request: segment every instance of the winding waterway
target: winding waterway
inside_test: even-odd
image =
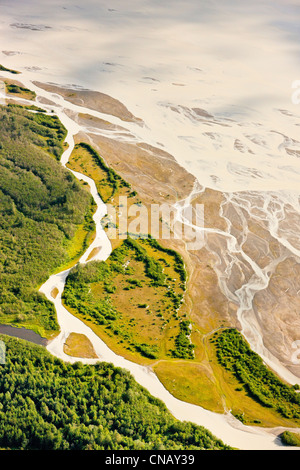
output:
[[[91,109],[74,105],[59,96],[32,85],[36,81],[69,84],[100,91],[120,100],[132,112],[144,121],[145,127],[126,121],[126,131],[93,129],[95,133],[115,139],[137,143],[144,142],[168,152],[206,188],[222,192],[223,198],[219,214],[226,225],[226,229],[204,228],[207,247],[216,259],[215,269],[223,294],[238,307],[237,315],[243,333],[253,349],[282,377],[290,383],[299,382],[299,367],[287,368],[284,363],[290,366],[291,344],[299,332],[300,285],[285,271],[281,279],[286,288],[276,300],[285,302],[277,317],[266,301],[260,309],[253,307],[260,295],[267,299],[272,287],[272,278],[281,262],[292,259],[299,264],[300,256],[299,229],[300,217],[299,191],[300,157],[299,127],[300,123],[300,108],[291,102],[292,82],[299,78],[299,28],[300,8],[298,0],[225,0],[221,2],[193,0],[188,2],[147,0],[114,0],[114,8],[108,8],[105,1],[87,1],[82,5],[73,0],[26,0],[12,0],[0,4],[1,21],[1,65],[23,72],[21,76],[2,73],[5,78],[20,78],[23,84],[37,93],[37,101],[43,97],[54,103],[50,107],[41,102],[41,106],[49,111],[54,110],[68,130],[67,140],[69,147],[61,159],[65,166],[75,143],[73,138],[79,131],[92,132],[72,121],[70,112],[85,113],[106,120],[108,116]],[[176,400],[162,386],[152,371],[127,361],[116,355],[85,325],[63,308],[60,299],[69,270],[51,277],[41,289],[55,304],[62,333],[47,347],[52,353],[68,361],[76,361],[63,353],[63,343],[71,331],[83,333],[91,340],[100,359],[125,367],[154,395],[164,400],[171,412],[180,419],[189,419],[205,426],[227,443],[240,448],[279,448],[272,435],[262,429],[246,428],[229,414],[222,416]],[[97,230],[96,239],[79,261],[86,264],[93,249],[98,247],[96,259],[107,259],[112,249],[100,223],[106,209],[98,195],[93,181],[75,172],[76,177],[88,181],[98,209],[95,215]],[[184,210],[192,195],[176,205],[178,221],[188,223],[184,218]],[[265,230],[266,238],[254,237],[250,222]],[[124,127],[124,121],[109,115],[109,123]],[[278,252],[270,250],[270,240],[279,246]],[[54,286],[60,291],[55,299],[50,296]],[[285,352],[284,356],[277,353],[280,348]],[[293,297],[287,294],[294,289]]]
[[[116,366],[126,368],[142,386],[149,390],[152,395],[162,400],[174,416],[181,420],[191,421],[208,429],[227,444],[240,449],[283,449],[278,438],[272,433],[260,428],[245,426],[233,417],[229,412],[223,415],[211,412],[200,407],[178,400],[167,391],[150,368],[133,363],[114,353],[107,346],[91,329],[80,320],[72,315],[62,304],[62,295],[66,279],[71,270],[66,270],[52,276],[41,286],[40,290],[55,305],[60,331],[59,335],[47,345],[47,349],[55,356],[69,362],[77,362],[79,358],[71,357],[64,353],[64,343],[71,332],[84,334],[91,342],[99,360],[112,363]],[[38,88],[24,78],[23,83],[37,93],[37,104],[41,98],[49,99],[56,104],[49,106],[42,104],[50,112],[53,108],[68,131],[66,139],[68,146],[60,161],[65,167],[74,147],[74,136],[81,130],[80,126],[67,116],[65,109],[78,110],[76,106],[64,101],[61,96],[55,95]],[[90,186],[92,195],[97,205],[97,209],[94,218],[96,225],[96,238],[78,262],[83,263],[88,262],[89,256],[94,248],[101,248],[92,259],[105,260],[111,254],[111,245],[101,225],[101,220],[106,212],[106,208],[98,194],[93,180],[77,172],[72,172],[76,177],[87,182]],[[84,112],[99,116],[102,113],[96,113],[86,108],[79,108]],[[98,360],[82,358],[82,362],[93,364]],[[58,293],[54,298],[51,294],[54,288]],[[232,239],[230,235],[223,233],[227,238]]]

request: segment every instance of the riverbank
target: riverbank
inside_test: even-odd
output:
[[[244,426],[229,415],[217,415],[194,405],[190,405],[175,399],[162,385],[154,374],[148,369],[129,362],[116,355],[88,328],[64,309],[61,303],[61,296],[68,271],[51,277],[41,289],[49,299],[54,302],[61,328],[61,334],[47,347],[52,353],[68,361],[74,360],[63,353],[63,347],[66,339],[71,332],[85,334],[91,341],[100,360],[112,362],[131,371],[137,380],[149,389],[152,393],[165,401],[173,413],[181,419],[189,419],[193,417],[192,421],[206,426],[215,433],[231,439],[236,447],[245,448],[278,448],[274,441],[275,437],[261,430]],[[90,253],[100,244],[105,248],[97,253],[96,259],[105,259],[110,255],[111,246],[101,226],[100,222],[105,212],[105,207],[98,195],[93,181],[79,174],[75,175],[91,184],[92,191],[98,206],[95,216],[98,228],[96,245],[90,247],[82,258],[81,262],[85,263],[89,257]],[[66,164],[74,146],[74,137],[81,128],[62,111],[58,109],[58,114],[64,125],[69,131],[67,137],[68,148],[63,155],[62,164]],[[56,296],[53,300],[52,290],[56,288]]]
[[[15,326],[5,325],[0,325],[0,334],[6,335],[22,339],[38,345],[46,347],[50,341],[46,338],[44,338],[33,331],[29,329],[23,328],[19,328]]]
[[[128,368],[137,380],[144,384],[147,388],[151,390],[154,395],[165,399],[168,397],[167,401],[169,409],[176,415],[180,412],[181,404],[183,403],[171,396],[161,385],[154,374],[148,370],[136,364],[130,363],[122,358],[117,356],[111,351],[107,347],[91,330],[73,318],[62,305],[60,297],[62,292],[63,284],[66,274],[64,273],[61,280],[62,284],[59,286],[56,279],[49,280],[49,284],[43,287],[42,291],[49,295],[56,281],[55,287],[60,291],[60,295],[56,296],[55,303],[61,325],[62,324],[68,325],[68,331],[70,331],[70,325],[72,325],[72,332],[77,329],[88,337],[94,346],[96,352],[101,360],[112,361],[122,367]],[[62,346],[67,335],[66,331],[52,343],[48,349],[66,360],[71,360],[62,353]],[[193,413],[202,414],[196,421],[201,422],[204,426],[209,425],[209,429],[212,429],[212,423],[209,418],[210,413],[192,405],[187,405],[188,410],[190,408]],[[220,415],[221,420],[218,425],[214,429],[219,435],[223,433],[222,426],[227,427],[226,422],[229,416],[225,419]],[[186,409],[184,419],[189,419]],[[218,420],[216,415],[211,415],[212,419]],[[262,432],[252,428],[252,432]],[[236,422],[238,429],[241,425]],[[246,442],[243,442],[242,449]],[[195,417],[194,415],[193,420],[195,423]],[[207,418],[204,417],[208,413]],[[258,446],[257,442],[254,446]],[[249,444],[251,448],[253,444]]]
[[[59,2],[48,4],[30,0],[25,5],[3,4],[2,55],[4,70],[21,71],[30,81],[57,88],[71,100],[65,104],[62,99],[58,105],[77,113],[84,112],[84,99],[93,107],[101,102],[101,115],[88,113],[102,120],[102,134],[122,142],[145,143],[166,153],[166,163],[170,155],[208,191],[213,191],[213,198],[221,198],[219,208],[224,233],[217,232],[212,223],[207,246],[203,264],[195,277],[198,291],[210,275],[213,282],[212,295],[216,279],[228,312],[224,307],[222,314],[241,329],[254,350],[285,379],[294,383],[300,377],[299,364],[293,360],[300,330],[298,311],[300,307],[299,285],[295,261],[299,263],[298,229],[299,225],[299,109],[291,99],[298,92],[290,88],[297,78],[298,70],[294,55],[299,46],[298,29],[299,10],[293,1],[278,0],[276,5],[242,1],[237,9],[234,1],[219,5],[191,1],[183,10],[168,3],[157,9],[148,1],[122,3],[118,0],[113,10],[92,2],[81,8],[66,0],[63,8]],[[209,306],[202,300],[199,316],[209,322]],[[234,32],[237,23],[243,32],[237,39]],[[51,101],[51,94],[44,100],[49,104],[60,98],[57,94]],[[257,37],[253,37],[253,24],[257,25]],[[241,57],[246,57],[248,62],[241,67]],[[70,108],[71,104],[79,104],[82,108]],[[45,54],[44,43],[51,45]],[[207,265],[211,266],[211,273],[205,270]]]

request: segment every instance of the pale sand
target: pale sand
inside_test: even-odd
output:
[[[262,429],[244,426],[230,415],[221,415],[210,412],[200,407],[182,402],[174,398],[161,384],[154,373],[149,369],[126,360],[112,352],[99,337],[94,334],[89,328],[78,319],[73,316],[62,306],[61,299],[65,280],[69,270],[50,277],[40,289],[55,305],[61,330],[60,334],[49,344],[48,350],[61,359],[73,362],[79,358],[71,358],[62,351],[66,338],[73,332],[83,334],[91,341],[98,357],[103,361],[110,362],[119,367],[124,367],[131,372],[138,382],[149,390],[151,394],[163,400],[172,413],[179,419],[190,420],[205,427],[228,444],[243,449],[273,449],[283,448],[275,439],[280,430],[274,430],[275,435]],[[111,245],[100,225],[101,219],[105,213],[105,207],[98,195],[93,181],[89,178],[74,172],[76,176],[90,183],[92,193],[98,206],[94,219],[97,223],[97,233],[96,240],[82,257],[80,262],[86,263],[91,252],[100,244],[104,248],[97,254],[96,259],[106,259],[111,251]],[[80,130],[80,126],[70,119],[63,111],[58,108],[58,116],[69,131],[66,140],[68,147],[62,158],[62,164],[66,165],[74,145],[74,137]],[[59,293],[54,300],[51,294],[54,289],[58,289]],[[47,96],[46,92],[35,89],[42,96]],[[93,360],[83,359],[86,363],[93,363]],[[62,101],[58,99],[59,104]]]
[[[299,9],[296,2],[278,0],[276,4],[269,2],[223,2],[216,11],[210,1],[200,5],[198,1],[171,10],[167,1],[156,9],[146,0],[139,3],[116,1],[117,14],[113,16],[101,3],[79,10],[71,1],[65,0],[66,8],[57,24],[52,14],[61,5],[31,0],[23,4],[14,0],[2,7],[3,26],[2,31],[3,65],[23,71],[26,77],[35,81],[78,84],[114,97],[145,122],[144,128],[132,123],[126,127],[138,142],[146,142],[154,147],[158,146],[172,156],[206,187],[227,192],[245,190],[284,190],[283,201],[292,200],[296,211],[299,191],[300,162],[297,157],[299,150],[299,108],[291,103],[291,83],[298,78],[298,57],[297,25],[299,21]],[[37,23],[37,27],[18,28],[17,23]],[[119,127],[124,121],[117,118],[111,123]],[[37,35],[42,35],[43,40],[36,41]],[[104,121],[107,115],[96,116]],[[45,44],[52,45],[45,51]]]
[[[57,275],[51,276],[47,282],[39,289],[52,301],[51,293],[55,287],[60,292],[54,300],[61,332],[50,344],[47,349],[61,359],[74,362],[77,358],[70,358],[63,351],[64,344],[70,333],[78,333],[83,334],[90,340],[99,359],[107,362],[111,362],[118,367],[123,367],[130,371],[137,381],[149,390],[151,394],[163,400],[174,416],[182,420],[188,420],[204,426],[228,444],[243,449],[277,449],[281,446],[276,441],[275,436],[261,429],[244,426],[230,415],[219,415],[208,411],[200,407],[182,402],[173,397],[162,385],[154,373],[150,369],[128,361],[112,352],[96,334],[81,321],[70,314],[62,305],[61,298],[65,281],[69,271],[65,271]],[[110,253],[110,244],[100,224],[103,213],[97,209],[94,219],[97,225],[97,239],[101,240],[103,249],[97,254],[97,259],[106,259]],[[74,145],[73,136],[76,129],[73,125],[67,126],[69,119],[61,113],[60,118],[69,130],[67,140],[69,147],[63,156],[62,160],[65,165]],[[83,177],[91,186],[92,193],[98,205],[102,209],[103,204],[95,192],[93,181],[88,178]],[[96,362],[89,359],[82,358],[82,362],[91,363]],[[85,253],[80,261],[85,263],[88,257]],[[86,251],[91,253],[91,247]],[[81,175],[74,173],[79,177]]]
[[[69,88],[80,86],[94,90],[114,98],[145,123],[139,134],[141,140],[156,146],[157,142],[205,186],[223,191],[283,189],[299,191],[300,160],[291,157],[282,165],[283,158],[291,151],[299,151],[299,106],[292,104],[292,83],[299,78],[298,62],[299,42],[297,26],[299,22],[299,6],[290,0],[239,2],[228,0],[220,4],[191,0],[184,6],[167,1],[156,6],[149,0],[123,2],[116,0],[116,12],[110,12],[103,2],[88,2],[80,9],[70,0],[64,0],[64,10],[58,0],[51,2],[28,0],[25,5],[16,0],[0,7],[3,21],[1,35],[3,65],[21,71],[35,81],[65,84]],[[32,24],[43,30],[38,31],[10,26],[17,23]]]
[[[90,90],[77,90],[65,88],[55,85],[38,82],[33,82],[34,84],[43,89],[52,93],[56,93],[64,97],[65,100],[70,102],[79,106],[83,106],[92,110],[95,110],[111,116],[115,116],[124,121],[130,122],[134,122],[142,124],[141,120],[133,115],[121,102],[103,93]]]

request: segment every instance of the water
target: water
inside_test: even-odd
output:
[[[174,156],[178,162],[197,178],[201,186],[221,191],[225,198],[219,210],[227,225],[227,230],[206,229],[207,247],[217,258],[216,270],[222,292],[238,306],[238,317],[243,332],[253,348],[292,384],[300,375],[299,368],[293,368],[294,376],[285,366],[292,351],[291,344],[300,330],[296,293],[292,300],[296,306],[291,331],[283,324],[282,342],[286,350],[284,360],[266,340],[265,323],[273,332],[270,320],[253,306],[260,293],[269,295],[271,278],[280,263],[292,258],[299,262],[300,248],[298,239],[300,210],[299,202],[300,148],[299,134],[300,107],[292,102],[293,84],[299,77],[299,34],[300,4],[291,0],[233,1],[167,0],[163,3],[152,0],[115,0],[112,5],[104,1],[87,1],[83,6],[70,0],[48,2],[12,0],[0,3],[2,64],[21,71],[27,85],[33,80],[86,87],[109,94],[126,105],[130,111],[144,121],[144,126],[125,124],[135,142],[144,142],[162,148]],[[76,108],[56,100],[60,114],[72,136],[77,127],[63,112],[63,107]],[[254,222],[266,234],[255,238],[251,228]],[[116,118],[109,117],[111,123],[125,125]],[[115,133],[110,133],[113,139],[125,138]],[[275,251],[270,248],[274,240],[279,248]],[[282,320],[276,317],[273,323],[281,324]]]
[[[2,334],[15,337],[26,340],[39,345],[43,346],[47,346],[48,342],[48,340],[47,339],[42,337],[38,334],[31,330],[30,330],[23,328],[13,327],[9,325],[0,325],[0,334]]]
[[[152,395],[164,401],[170,411],[177,419],[191,421],[205,427],[228,444],[241,449],[275,449],[282,448],[280,442],[273,434],[258,428],[245,426],[237,420],[229,413],[223,415],[211,412],[200,407],[178,400],[166,390],[151,369],[129,361],[116,354],[88,327],[80,320],[69,313],[62,303],[62,295],[66,279],[70,271],[69,269],[51,276],[41,287],[40,291],[55,305],[60,331],[59,335],[47,345],[47,349],[55,356],[69,362],[77,362],[78,358],[67,355],[64,351],[65,342],[71,332],[83,334],[90,340],[99,359],[90,359],[80,358],[82,362],[93,364],[99,360],[112,363],[118,367],[126,368],[140,384],[150,391]],[[97,231],[96,240],[81,257],[79,263],[86,263],[87,259],[95,244],[100,244],[102,248],[93,259],[104,260],[111,254],[111,245],[101,225],[101,220],[105,212],[105,207],[96,191],[93,180],[75,172],[76,177],[84,179],[89,184],[98,209],[94,215]],[[51,97],[57,100],[56,106],[58,115],[68,131],[66,139],[69,145],[62,157],[62,165],[66,164],[74,146],[73,136],[78,132],[77,124],[68,117],[60,107],[62,103],[67,107],[75,108],[64,101],[60,97]],[[33,87],[38,94],[37,100],[41,97],[50,98],[49,94],[43,90]],[[53,298],[52,293],[55,288],[57,295]],[[49,107],[44,104],[45,109]]]
[[[126,368],[140,384],[149,390],[151,394],[164,401],[168,408],[174,416],[181,420],[188,420],[206,427],[214,434],[230,445],[244,449],[278,449],[281,445],[280,441],[272,435],[259,429],[244,426],[229,413],[222,415],[210,412],[200,407],[180,401],[171,395],[163,386],[151,369],[131,362],[116,354],[88,327],[80,320],[69,313],[62,303],[62,296],[67,276],[71,270],[67,270],[50,277],[41,287],[40,291],[50,300],[54,303],[61,332],[46,348],[53,354],[66,361],[76,362],[79,358],[67,356],[64,351],[64,343],[71,332],[83,334],[90,340],[99,359],[80,359],[84,362],[92,364],[100,360],[113,363],[117,367]],[[104,214],[103,209],[103,204],[97,193],[93,180],[78,173],[72,172],[79,178],[84,179],[90,185],[91,191],[97,205],[97,210],[94,216],[97,235],[95,241],[82,256],[79,262],[85,264],[95,244],[101,243],[102,248],[93,259],[104,260],[111,254],[111,245],[101,225],[101,220]],[[63,112],[59,112],[59,117],[68,130],[67,140],[69,147],[62,156],[62,162],[65,166],[74,147],[73,137],[76,133],[76,125]],[[58,293],[54,299],[51,294],[54,288]],[[40,90],[41,96],[47,97],[47,92]]]
[[[51,2],[32,0],[25,2],[13,0],[0,5],[1,27],[2,60],[7,65],[21,70],[37,80],[79,85],[107,93],[118,99],[145,122],[145,128],[136,131],[141,139],[154,145],[158,142],[207,187],[229,192],[243,190],[299,190],[300,159],[285,152],[286,147],[299,152],[299,125],[300,107],[292,103],[292,83],[300,78],[299,63],[299,27],[300,9],[296,2],[290,0],[238,2],[227,0],[222,2],[191,0],[187,2],[172,0],[161,2],[149,0],[123,2],[116,0],[112,9],[106,1],[87,1],[84,5],[68,0]],[[212,117],[204,118],[194,110],[204,109]]]

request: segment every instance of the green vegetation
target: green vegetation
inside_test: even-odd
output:
[[[194,349],[195,345],[191,343],[190,338],[191,331],[191,327],[189,321],[180,321],[180,331],[178,335],[175,340],[176,350],[172,351],[172,355],[177,358],[192,359],[194,358]]]
[[[6,363],[0,366],[0,448],[5,449],[46,450],[159,450],[167,449],[198,450],[206,449],[231,450],[204,428],[188,422],[177,421],[168,411],[163,403],[149,394],[146,390],[139,386],[128,372],[109,364],[100,362],[95,365],[69,364],[54,358],[44,349],[21,340],[1,335],[0,339],[6,343]]]
[[[194,358],[194,347],[189,338],[191,331],[186,331],[184,322],[186,317],[180,311],[186,286],[186,272],[183,260],[176,251],[162,246],[147,233],[142,237],[121,233],[128,238],[124,240],[112,240],[113,252],[105,264],[105,276],[96,279],[86,278],[82,285],[82,271],[89,272],[88,266],[77,267],[67,279],[63,300],[72,313],[85,320],[102,327],[95,330],[105,339],[114,350],[117,343],[118,351],[123,354],[132,352],[149,359],[156,359],[161,357]],[[123,210],[121,196],[127,196],[128,210],[130,205],[140,203],[136,191],[132,191],[129,184],[107,165],[95,150],[89,144],[81,143],[75,146],[68,165],[73,170],[82,172],[94,180],[102,200],[111,202],[115,207],[117,213]],[[103,228],[110,228],[111,222],[106,218],[103,222]],[[128,355],[133,361],[138,357]],[[114,227],[118,233],[119,228],[117,223]]]
[[[9,69],[4,66],[0,64],[0,71],[11,72],[9,73],[16,74],[20,74],[20,72],[15,70]]]
[[[149,244],[155,248],[163,252],[164,253],[168,254],[175,258],[175,271],[180,274],[180,278],[183,284],[186,282],[186,271],[185,269],[183,260],[179,253],[174,250],[167,248],[163,247],[159,244],[157,240],[149,236],[148,241]],[[162,261],[164,262],[163,258]]]
[[[189,360],[161,360],[154,364],[153,368],[160,381],[171,394],[179,400],[194,404],[217,413],[224,413],[224,403],[221,394],[224,392],[215,386],[215,378],[212,374],[205,361]]]
[[[120,188],[125,187],[129,188],[131,186],[116,173],[112,168],[108,167],[101,156],[87,143],[81,142],[75,146],[75,151],[80,155],[83,151],[87,152],[95,163],[97,164],[104,174],[104,177],[100,180],[96,182],[98,192],[101,198],[104,202],[108,202],[116,193]]]
[[[38,291],[38,287],[64,262],[69,261],[68,247],[80,225],[91,226],[91,196],[86,190],[82,189],[76,179],[55,160],[60,157],[63,150],[62,144],[66,131],[56,116],[49,116],[39,113],[34,113],[19,107],[0,107],[1,134],[0,139],[0,269],[1,276],[0,297],[0,323],[13,323],[33,329],[43,335],[48,335],[58,328],[54,307]]]
[[[238,419],[249,425],[276,426],[289,426],[288,420],[276,412],[274,408],[267,408],[241,387],[235,376],[224,369],[216,360],[215,348],[202,338],[186,316],[186,305],[182,302],[186,284],[186,270],[181,256],[175,251],[161,246],[159,242],[148,235],[148,238],[129,238],[126,243],[112,240],[114,252],[105,265],[111,269],[105,280],[97,281],[86,280],[82,286],[74,280],[73,285],[67,283],[68,295],[72,293],[73,297],[65,299],[71,312],[90,324],[112,349],[134,361],[143,362],[143,358],[149,359],[148,363],[155,358],[155,370],[166,387],[177,397],[221,413],[226,399],[226,405]],[[128,196],[127,203],[139,197],[136,192],[120,186],[111,199],[112,190],[108,191],[107,174],[100,167],[87,150],[80,146],[71,157],[70,162],[73,168],[86,174],[94,179],[101,195],[115,205],[116,213],[123,210],[118,200],[120,195]],[[89,296],[84,301],[81,289],[85,289]],[[210,363],[210,367],[203,367],[206,357]]]
[[[47,115],[41,112],[25,112],[30,110],[35,111],[40,109],[32,106],[26,108],[16,105],[9,105],[6,107],[0,107],[1,112],[0,116],[1,120],[1,130],[10,137],[12,146],[14,141],[17,137],[19,141],[25,140],[47,152],[59,160],[64,150],[63,143],[67,133],[65,128],[62,124],[57,116],[53,115]]]
[[[98,193],[103,201],[113,206],[115,210],[116,220],[108,214],[102,218],[102,226],[107,232],[108,237],[111,239],[112,247],[114,248],[119,245],[120,239],[116,235],[117,232],[123,238],[129,236],[135,239],[136,235],[131,234],[124,232],[120,233],[119,221],[120,222],[119,216],[127,209],[128,225],[135,219],[135,215],[129,213],[133,206],[135,212],[141,204],[136,192],[131,190],[131,186],[111,168],[109,168],[105,162],[95,150],[89,145],[85,143],[78,143],[75,147],[70,157],[67,165],[71,170],[79,172],[93,179],[96,185]],[[127,208],[124,208],[124,198],[126,198],[126,204]],[[144,237],[147,238],[147,233],[150,227],[148,227]]]
[[[28,110],[34,111],[42,113],[45,113],[46,111],[44,109],[34,105],[23,105],[12,103],[8,103],[7,105],[8,107],[17,108],[22,108]]]
[[[293,446],[297,446],[300,447],[300,434],[288,431],[284,431],[280,436],[280,437],[282,441],[285,445]]]
[[[38,287],[53,272],[74,261],[87,246],[88,238],[94,227],[92,216],[94,208],[89,192],[56,161],[61,157],[66,130],[55,115],[47,116],[40,107],[13,105],[0,108],[1,133],[0,142],[0,271],[1,275],[0,298],[0,322],[18,324],[49,337],[58,328],[54,306],[38,293]],[[0,368],[0,447],[29,449],[134,448],[222,448],[202,430],[188,423],[178,423],[165,414],[166,409],[137,386],[127,373],[108,365],[99,364],[95,367],[79,365],[69,366],[52,358],[40,349],[5,339],[9,346],[8,363]],[[211,407],[216,394],[212,395],[212,378],[194,355],[194,345],[190,342],[191,326],[181,308],[185,289],[186,273],[183,261],[178,252],[162,247],[155,239],[150,238],[120,240],[107,262],[92,262],[75,268],[67,280],[64,301],[73,313],[99,327],[97,334],[113,339],[109,346],[118,344],[118,352],[131,351],[134,359],[147,358],[149,363],[155,359],[168,359],[157,363],[168,387],[181,398]],[[252,398],[262,405],[288,419],[299,420],[299,395],[270,372],[235,330],[227,330],[214,336],[219,363],[236,379]],[[88,144],[78,144],[75,150],[75,158],[83,154],[96,164],[99,177],[96,182],[101,197],[106,201],[114,199],[114,205],[120,194],[128,193],[133,203],[137,195],[124,180],[105,164],[104,160]],[[88,347],[82,339],[70,338],[69,348],[87,352]],[[243,410],[236,409],[235,416],[249,424]],[[200,377],[195,385],[195,373]],[[19,89],[23,94],[31,90]],[[141,420],[136,419],[133,408]],[[195,401],[195,387],[198,394]]]
[[[221,332],[215,333],[212,340],[216,348],[218,361],[225,369],[233,373],[238,380],[243,386],[251,397],[258,401],[262,405],[273,409],[285,418],[292,419],[296,421],[300,419],[300,396],[295,390],[295,388],[284,383],[269,369],[265,366],[259,355],[252,351],[242,335],[235,329],[226,329]]]
[[[63,349],[65,353],[73,357],[84,358],[98,358],[97,354],[96,354],[93,346],[89,339],[83,334],[75,333],[70,333],[65,342]]]
[[[165,276],[163,272],[163,268],[161,264],[153,258],[148,255],[146,250],[138,241],[128,238],[124,241],[123,247],[127,253],[127,247],[131,248],[134,252],[135,258],[139,261],[143,262],[145,266],[145,270],[146,274],[151,280],[152,284],[156,286],[161,286],[165,284]],[[121,248],[115,250],[112,256],[114,260],[119,260],[119,254],[122,250],[123,255],[123,249]]]
[[[167,355],[172,357],[193,359],[193,346],[189,339],[191,332],[189,323],[181,318],[178,313],[182,303],[184,291],[181,276],[174,278],[178,265],[178,255],[174,256],[174,252],[170,250],[168,254],[168,268],[161,258],[165,251],[157,242],[153,243],[153,239],[145,239],[135,240],[128,238],[114,249],[108,260],[104,262],[90,262],[86,265],[75,267],[67,278],[63,296],[64,303],[74,314],[78,314],[83,318],[103,327],[108,335],[116,337],[118,342],[129,351],[134,351],[145,357],[152,359]],[[175,336],[171,336],[169,332],[174,332]]]
[[[7,93],[14,94],[25,98],[30,100],[34,100],[36,97],[36,93],[20,85],[18,85],[14,83],[10,83],[6,81],[5,84]]]

